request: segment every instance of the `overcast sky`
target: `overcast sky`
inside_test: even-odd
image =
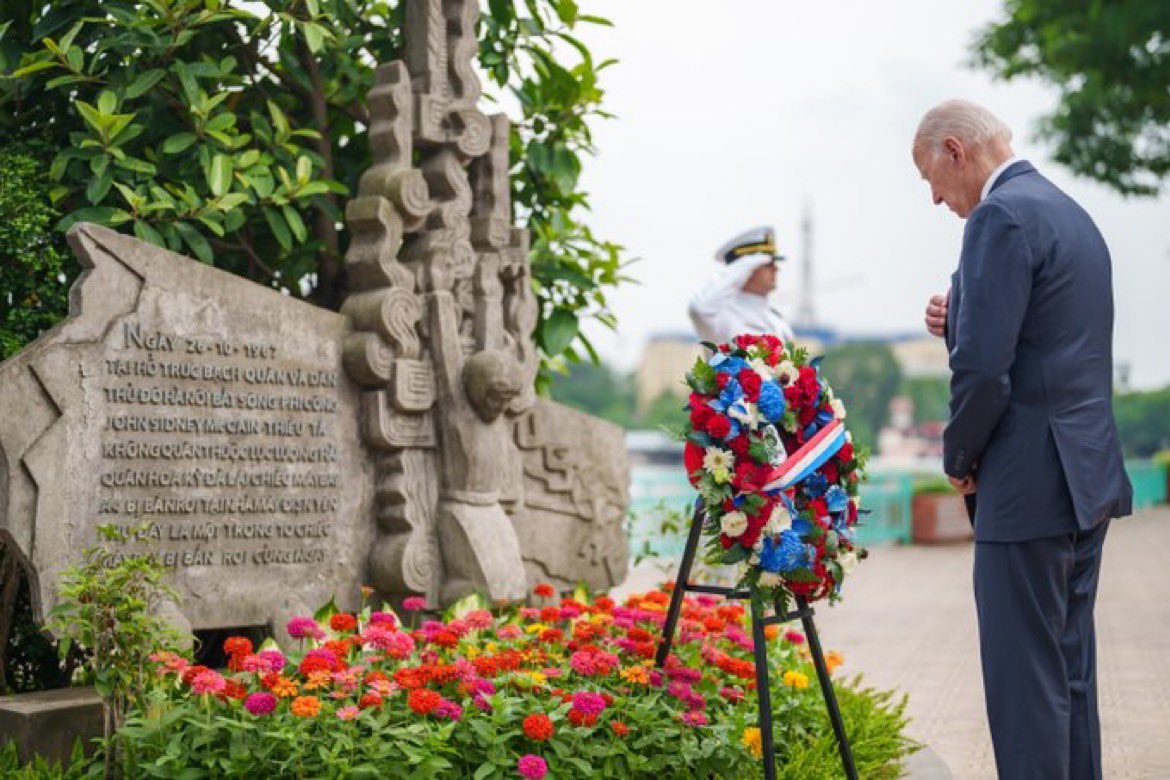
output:
[[[816,278],[822,283],[816,303],[820,321],[850,333],[898,332],[919,328],[926,297],[944,289],[957,261],[963,223],[944,207],[935,207],[908,154],[912,134],[924,110],[944,99],[963,96],[986,104],[1015,130],[1017,149],[1084,206],[1099,224],[1113,252],[1116,302],[1115,360],[1129,362],[1135,388],[1170,384],[1170,305],[1170,213],[1167,199],[1126,200],[1057,166],[1033,139],[1034,120],[1055,105],[1055,92],[1036,83],[1002,84],[965,65],[974,31],[999,13],[1000,0],[902,0],[896,4],[854,0],[823,3],[782,0],[582,0],[583,10],[612,18],[616,26],[587,34],[594,53],[622,61],[605,73],[606,108],[619,116],[596,127],[597,158],[586,162],[583,186],[591,193],[597,234],[624,244],[639,261],[629,270],[642,284],[622,287],[611,298],[621,326],[617,337],[598,327],[589,328],[606,360],[630,368],[652,334],[690,329],[684,306],[691,290],[711,271],[713,250],[737,231],[758,224],[774,224],[782,252],[797,258],[802,204],[811,203],[815,225]],[[780,308],[794,314],[797,262],[781,272]]]

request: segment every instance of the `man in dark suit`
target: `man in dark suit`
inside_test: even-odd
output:
[[[913,143],[913,160],[931,189],[932,200],[967,220],[960,259],[948,296],[933,298],[927,313],[928,327],[946,337],[952,371],[950,417],[944,436],[944,469],[955,488],[968,497],[976,535],[974,577],[986,702],[999,776],[1009,780],[1101,778],[1093,613],[1102,547],[1110,519],[1130,514],[1132,500],[1111,408],[1113,310],[1110,254],[1088,213],[1026,162],[1013,157],[1010,130],[985,108],[965,101],[949,101],[925,114]]]

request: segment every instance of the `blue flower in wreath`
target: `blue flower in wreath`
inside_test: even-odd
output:
[[[795,515],[790,530],[799,537],[803,539],[812,532],[813,527],[813,523],[811,522],[802,515]]]
[[[825,497],[827,507],[830,512],[835,514],[847,510],[849,505],[849,498],[845,490],[838,485],[833,485],[826,490]]]
[[[731,379],[727,383],[717,397],[708,402],[711,407],[722,414],[728,414],[728,410],[738,402],[742,402],[743,398],[743,391],[737,380]]]
[[[786,401],[782,390],[777,382],[773,381],[762,382],[757,405],[762,415],[770,422],[774,423],[779,421],[784,415],[786,408]]]
[[[730,373],[733,377],[749,365],[742,358],[729,356],[722,353],[718,353],[709,360],[709,365],[719,373]]]
[[[803,480],[803,488],[806,495],[810,498],[815,499],[825,495],[828,488],[827,478],[819,472],[814,472]]]
[[[799,535],[792,530],[786,530],[780,534],[778,540],[770,537],[764,539],[762,548],[759,553],[760,568],[771,573],[788,573],[807,566],[810,560],[807,546],[800,539]]]

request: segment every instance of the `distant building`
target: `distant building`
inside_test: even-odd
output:
[[[890,423],[879,432],[877,447],[883,458],[893,461],[911,461],[941,457],[943,448],[942,436],[945,423],[941,421],[926,421],[915,425],[914,418],[914,402],[907,396],[895,396],[890,402]]]
[[[644,351],[635,371],[636,404],[639,411],[645,411],[651,403],[665,393],[671,393],[685,400],[690,391],[685,382],[685,376],[701,353],[702,348],[692,333],[677,332],[652,336]]]

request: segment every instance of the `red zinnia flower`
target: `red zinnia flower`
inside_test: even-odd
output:
[[[408,694],[407,703],[411,710],[420,715],[425,715],[435,710],[442,703],[442,698],[440,694],[434,691],[427,689],[417,689],[412,691]]]
[[[533,714],[525,718],[522,725],[524,733],[528,738],[538,742],[542,742],[551,738],[554,733],[554,727],[552,722],[545,714]]]
[[[353,631],[357,626],[357,620],[354,615],[347,613],[336,613],[330,619],[330,628],[335,631],[340,632],[346,632]]]
[[[624,737],[628,735],[629,731],[629,727],[621,721],[612,721],[609,726],[618,737]]]
[[[318,656],[306,656],[299,665],[298,669],[300,673],[306,677],[313,672],[318,671],[333,671],[331,663],[325,658]]]
[[[587,715],[574,708],[569,710],[568,714],[568,718],[571,724],[578,727],[589,726],[595,725],[597,721],[597,715],[593,714]]]
[[[539,583],[534,588],[534,594],[543,598],[550,598],[554,596],[556,592],[552,585],[545,583]]]
[[[224,641],[223,648],[224,652],[230,656],[239,655],[245,655],[253,653],[253,644],[249,638],[237,636],[233,636]]]

